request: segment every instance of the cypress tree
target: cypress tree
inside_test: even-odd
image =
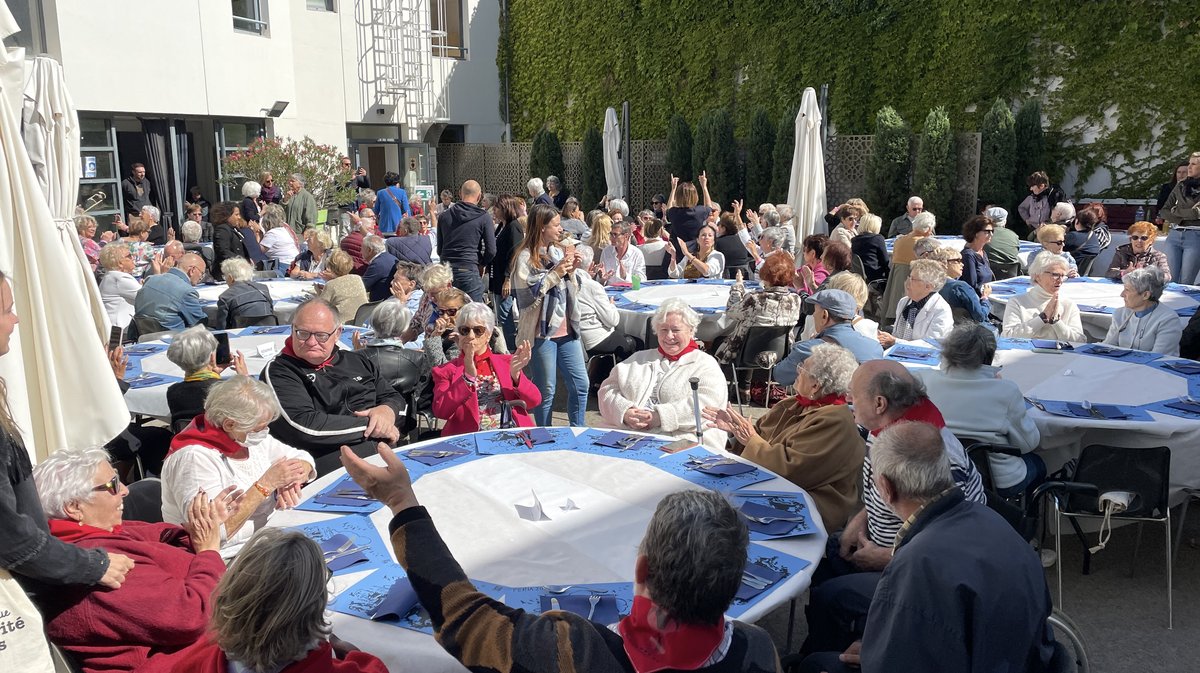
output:
[[[772,169],[773,165],[776,130],[766,111],[760,108],[752,118],[747,149],[745,187],[745,207],[757,209],[760,204],[768,202],[773,178]]]
[[[1015,122],[1012,112],[1003,100],[997,99],[984,118],[981,130],[982,145],[981,150],[978,198],[981,203],[997,205],[1008,208],[1013,200],[1014,179],[1016,168],[1016,147]]]
[[[693,138],[691,129],[686,120],[681,114],[674,114],[668,123],[667,136],[667,166],[670,174],[678,178],[682,181],[689,181],[693,179],[692,168]]]
[[[581,208],[585,213],[593,208],[604,196],[607,190],[603,159],[603,141],[601,131],[592,125],[585,133],[581,150],[581,177],[580,194]]]
[[[912,139],[911,129],[894,108],[888,106],[881,109],[877,114],[871,157],[866,170],[866,199],[872,210],[882,217],[885,225],[904,211],[909,189],[910,150]]]
[[[944,107],[939,106],[929,112],[919,138],[913,190],[922,197],[926,209],[938,217],[938,229],[944,233],[956,230],[951,207],[956,170],[955,159],[955,140],[951,130],[950,121]]]

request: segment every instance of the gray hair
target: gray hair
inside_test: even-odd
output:
[[[1038,254],[1034,259],[1029,268],[1029,274],[1032,279],[1037,276],[1050,271],[1055,267],[1062,267],[1065,272],[1069,268],[1069,264],[1063,257],[1058,254],[1053,253]]]
[[[913,206],[919,204],[923,205],[923,198],[914,195],[909,198],[906,203],[907,206]]]
[[[761,203],[758,208],[758,213],[762,216],[766,212],[775,212],[776,208],[775,204],[769,203]]]
[[[608,207],[609,212],[616,210],[622,213],[623,217],[629,217],[630,211],[628,204],[623,199],[618,198],[610,200]]]
[[[882,227],[882,219],[877,215],[867,213],[862,216],[858,228],[862,232],[870,234],[879,234]]]
[[[149,216],[154,223],[158,223],[160,221],[161,213],[159,209],[155,206],[147,205],[148,206],[143,206],[141,212]]]
[[[298,173],[292,173],[289,178],[299,183],[302,188],[306,186],[306,179],[302,174]]]
[[[202,225],[198,222],[191,220],[186,220],[180,224],[180,229],[184,242],[189,243],[193,243],[198,242],[202,234]]]
[[[382,301],[370,314],[370,325],[377,338],[386,339],[398,338],[408,328],[412,318],[412,313],[399,299],[392,297]]]
[[[948,368],[975,369],[992,363],[997,349],[997,343],[995,335],[980,323],[966,322],[954,327],[941,342],[941,361]]]
[[[492,309],[484,302],[469,302],[457,311],[455,324],[456,328],[461,328],[469,323],[482,323],[488,328],[489,332],[495,330],[495,315]],[[511,344],[514,349],[517,344]]]
[[[682,298],[672,297],[662,302],[653,315],[650,326],[654,330],[672,314],[678,315],[690,328],[694,333],[700,323],[700,315],[686,303]]]
[[[54,452],[33,468],[33,476],[40,503],[47,517],[61,519],[67,519],[66,507],[73,503],[89,501],[95,495],[94,486],[95,472],[100,465],[108,463],[111,458],[103,447],[93,446],[81,448],[64,448]]]
[[[719,622],[739,589],[747,555],[748,535],[746,525],[724,495],[708,490],[687,490],[669,494],[659,502],[640,544],[639,553],[647,559],[646,585],[652,599],[671,618],[685,624],[711,624]]]
[[[551,175],[546,178],[546,186],[553,185],[561,187],[561,181],[557,176]]]
[[[884,370],[878,373],[868,381],[868,394],[872,397],[883,397],[888,403],[889,410],[903,412],[927,398],[927,393],[923,384],[910,374],[900,375],[892,371]]]
[[[898,422],[882,431],[875,439],[871,447],[871,469],[876,480],[886,479],[892,485],[896,499],[923,503],[932,500],[954,485],[949,461],[940,432],[935,426],[924,422]]]
[[[260,183],[252,180],[248,180],[242,184],[241,192],[244,197],[256,198],[260,196],[262,188]]]
[[[301,532],[278,528],[265,528],[258,531],[243,548],[214,591],[211,624],[215,641],[227,656],[254,671],[274,670],[284,663],[303,659],[314,642],[323,642],[331,632],[324,615],[328,600],[326,564],[320,546]]]
[[[311,306],[319,306],[331,313],[335,327],[340,326],[342,322],[342,318],[337,308],[327,300],[318,296],[312,296],[299,303],[292,317],[290,324],[294,327],[296,321],[299,315]]]
[[[368,205],[375,203],[377,199],[377,193],[372,188],[363,188],[358,194],[359,201]]]
[[[1151,266],[1134,270],[1125,275],[1122,280],[1125,286],[1137,293],[1149,293],[1149,300],[1156,302],[1160,300],[1164,289],[1165,281],[1164,275],[1158,267]]]
[[[401,223],[401,225],[406,235],[418,235],[421,233],[422,225],[417,217],[410,216],[404,218]]]
[[[253,279],[254,275],[254,269],[246,259],[239,257],[233,257],[223,261],[221,265],[221,271],[226,280],[232,280],[236,282],[249,281]]]
[[[777,212],[779,216],[781,224],[790,221],[794,216],[794,210],[789,204],[782,204],[777,207]]]
[[[1076,217],[1076,209],[1070,202],[1059,202],[1052,209],[1050,218],[1053,223],[1065,223],[1070,221]]]
[[[914,247],[914,255],[918,258],[924,257],[941,247],[940,241],[933,237],[923,237],[915,242]]]
[[[271,203],[266,205],[263,209],[260,220],[264,232],[282,226],[287,226],[285,210],[276,203]]]
[[[386,250],[386,245],[382,237],[375,235],[367,235],[362,242],[362,251],[371,251],[373,256],[381,253]]]
[[[575,247],[576,253],[581,257],[582,263],[578,266],[582,267],[579,269],[586,273],[586,269],[590,268],[594,260],[595,251],[590,245],[577,245]]]
[[[769,210],[761,216],[765,228],[778,228],[783,232],[781,225],[782,222],[780,214],[777,210]]]
[[[947,279],[946,268],[943,264],[934,260],[924,259],[920,259],[914,261],[910,266],[910,276],[916,280],[927,283],[931,286],[933,292],[938,292],[944,285]]]
[[[207,330],[203,325],[196,325],[175,335],[170,343],[166,352],[167,359],[184,371],[185,375],[190,375],[205,368],[209,364],[211,356],[217,348],[218,343],[214,335]]]
[[[262,382],[247,376],[238,375],[224,380],[210,387],[204,406],[206,419],[214,426],[223,428],[224,421],[232,422],[232,431],[241,432],[250,432],[262,425],[276,420],[281,414],[279,404],[271,387]]]
[[[528,180],[526,187],[531,196],[536,197],[544,193],[545,193],[544,183],[540,177],[535,177]]]
[[[927,210],[922,212],[912,219],[912,228],[914,232],[928,233],[934,231],[936,227],[936,216]]]
[[[428,292],[430,287],[439,288],[453,283],[453,273],[449,266],[443,263],[432,263],[422,268],[415,279],[420,283],[424,291]]]
[[[857,360],[850,351],[836,344],[824,343],[815,346],[810,355],[801,365],[821,385],[817,398],[833,394],[845,395],[849,392],[851,379],[858,366]]]
[[[610,233],[615,234],[621,234],[628,233],[631,229],[630,223],[624,220],[619,221],[614,221],[611,227]]]
[[[764,229],[760,235],[758,244],[763,245],[769,242],[772,250],[781,249],[786,240],[786,232],[781,226],[771,226]]]

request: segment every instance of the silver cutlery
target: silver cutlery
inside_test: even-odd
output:
[[[769,516],[761,517],[748,515],[743,512],[744,517],[753,522],[761,524],[768,524],[779,521],[790,522],[802,522],[806,519],[802,516]]]
[[[373,501],[377,499],[361,491],[338,491],[327,495],[343,499],[347,499],[369,501]]]
[[[347,539],[339,548],[322,552],[324,556],[335,555],[348,549],[354,545],[354,541],[351,539]]]
[[[1047,410],[1045,406],[1039,401],[1035,398],[1029,397],[1025,397],[1024,399],[1035,407],[1041,411],[1046,412]]]
[[[442,450],[430,450],[414,449],[407,452],[408,456],[415,457],[444,458],[458,455],[462,455],[464,454],[456,451]]]
[[[612,594],[613,590],[604,590],[596,589],[583,585],[545,585],[541,588],[549,594],[564,594],[573,589],[581,589],[593,594]]]
[[[550,601],[551,610],[561,610],[559,602],[557,598],[552,597]]]
[[[589,596],[589,602],[590,608],[586,619],[590,620],[593,618],[595,611],[601,599],[600,595],[593,594]]]
[[[764,589],[772,584],[772,582],[748,572],[749,571],[744,571],[742,577],[742,583],[754,589]]]
[[[367,550],[370,547],[367,545],[356,547],[354,547],[333,555],[331,556],[327,555],[324,559],[327,564],[337,559],[355,554],[359,552]]]

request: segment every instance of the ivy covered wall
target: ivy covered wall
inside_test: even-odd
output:
[[[751,119],[759,107],[775,118],[798,105],[804,87],[830,83],[829,117],[839,133],[872,133],[877,111],[890,104],[907,120],[923,120],[934,107],[944,106],[956,130],[976,130],[997,97],[1016,104],[1030,97],[1042,97],[1055,161],[1078,163],[1085,177],[1096,169],[1118,166],[1112,180],[1119,192],[1159,183],[1188,148],[1200,149],[1200,107],[1193,102],[1200,63],[1200,15],[1194,3],[1174,0],[815,0],[508,0],[510,21],[497,57],[504,78],[507,48],[511,50],[511,112],[514,140],[529,140],[543,126],[556,130],[563,140],[580,140],[588,126],[601,124],[605,108],[630,99],[634,139],[665,138],[670,116],[681,113],[694,128],[704,112],[726,106],[733,114],[739,139],[748,136]]]

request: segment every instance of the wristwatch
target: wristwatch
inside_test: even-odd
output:
[[[1040,319],[1046,324],[1053,324],[1057,322],[1057,319],[1051,319],[1046,315],[1044,311],[1039,314]]]

